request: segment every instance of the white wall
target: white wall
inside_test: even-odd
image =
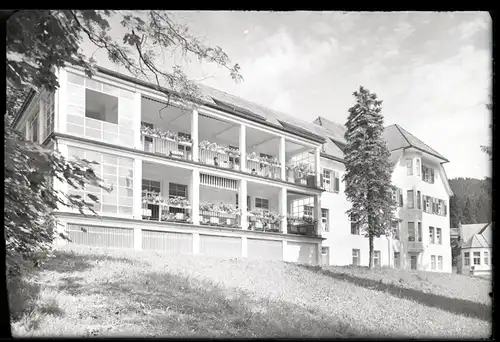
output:
[[[491,266],[492,260],[492,248],[462,248],[461,252],[462,264],[462,274],[469,274],[471,270],[471,266],[474,266],[474,271],[486,271],[490,272],[492,268]],[[480,252],[481,260],[479,265],[474,265],[473,258],[473,252]],[[465,266],[465,252],[469,252],[470,256],[470,264],[467,266]],[[484,264],[485,252],[488,252],[488,265]]]

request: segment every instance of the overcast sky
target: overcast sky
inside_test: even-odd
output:
[[[193,32],[205,38],[208,43],[221,46],[233,61],[241,65],[244,82],[237,85],[225,70],[207,64],[201,65],[195,61],[186,67],[186,73],[195,78],[209,77],[202,83],[312,122],[319,115],[342,124],[346,122],[349,107],[353,104],[352,92],[362,85],[378,95],[383,102],[383,113],[386,125],[397,123],[450,160],[445,166],[449,178],[460,177],[482,178],[491,174],[490,161],[479,146],[489,144],[491,115],[485,107],[491,87],[491,65],[492,23],[489,14],[484,12],[409,12],[378,13],[374,12],[201,12],[175,12],[176,19],[188,24]],[[111,67],[108,63],[99,58],[100,65]]]

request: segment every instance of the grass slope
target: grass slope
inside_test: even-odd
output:
[[[37,275],[18,284],[10,294],[13,333],[17,336],[176,336],[283,337],[308,336],[347,337],[365,336],[436,337],[460,337],[485,338],[491,336],[491,286],[489,281],[465,276],[419,272],[407,272],[390,269],[369,270],[365,268],[341,267],[320,268],[272,261],[237,259],[220,259],[201,256],[170,255],[152,252],[128,250],[110,250],[69,245],[56,251],[56,257],[47,262]]]

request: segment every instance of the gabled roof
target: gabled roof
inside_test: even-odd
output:
[[[463,224],[458,228],[460,231],[460,239],[464,245],[470,242],[474,235],[479,234],[484,231],[484,229],[490,225],[490,223],[480,223],[478,224]]]
[[[478,247],[481,248],[491,248],[492,246],[492,229],[493,225],[492,223],[488,223],[477,233],[475,234],[466,241],[462,246],[462,248],[474,248]]]
[[[443,160],[445,162],[450,162],[447,159],[429,146],[397,124],[393,124],[385,128],[383,134],[384,138],[388,145],[389,150],[393,151],[399,149],[412,147],[428,154],[436,157]]]
[[[329,132],[329,138],[333,140],[335,142],[345,145],[346,143],[344,136],[346,129],[343,125],[333,122],[321,116],[318,116],[313,122],[313,123],[322,127],[325,129]]]

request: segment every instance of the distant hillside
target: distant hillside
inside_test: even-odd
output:
[[[492,214],[491,183],[491,179],[485,179],[483,180],[471,178],[460,178],[449,179],[449,183],[455,195],[450,200],[450,221],[451,227],[458,227],[458,221],[460,220],[462,224],[485,223],[491,221]]]

